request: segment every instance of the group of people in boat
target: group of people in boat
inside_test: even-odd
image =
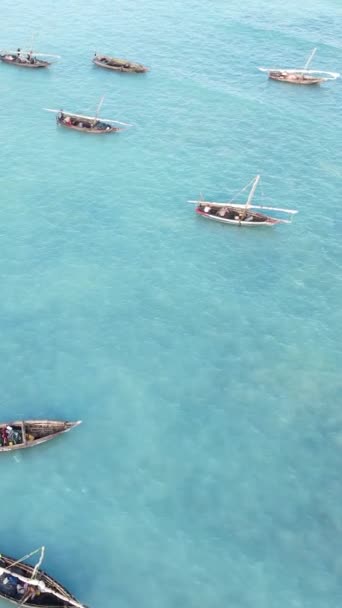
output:
[[[305,74],[301,73],[291,73],[284,71],[272,71],[271,73],[270,71],[270,76],[279,79],[281,79],[293,82],[300,82],[306,80],[312,80],[312,77],[306,76]]]
[[[8,425],[1,428],[0,433],[0,447],[10,446],[22,443],[22,436],[21,429],[15,429],[11,426]]]
[[[200,205],[199,209],[202,213],[224,219],[237,221],[238,222],[242,222],[263,221],[263,218],[260,218],[255,214],[248,213],[246,210],[237,210],[236,208],[228,207],[216,207],[208,205]]]
[[[21,53],[21,49],[19,47],[16,54],[6,54],[4,58],[8,61],[12,61],[16,63],[30,63],[32,64],[37,63],[37,59],[32,55],[32,52],[28,52],[26,55]]]
[[[9,596],[22,604],[35,597],[41,594],[39,590],[36,586],[27,584],[29,583],[23,582],[13,574],[4,573],[0,577],[0,587],[2,587],[5,594]]]
[[[111,130],[112,128],[110,125],[100,121],[101,120],[88,121],[69,115],[64,114],[62,110],[57,116],[57,124],[63,124],[70,127],[74,126],[75,127],[87,129],[106,130]]]

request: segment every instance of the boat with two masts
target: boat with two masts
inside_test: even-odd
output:
[[[105,55],[100,55],[95,52],[94,56],[92,61],[96,66],[115,71],[135,73],[146,73],[150,69],[139,63],[134,62],[123,59],[118,58]]]
[[[254,179],[241,190],[238,194],[244,191],[251,186],[248,198],[245,204],[239,204],[232,201],[222,203],[218,202],[201,200],[190,200],[188,202],[197,204],[196,212],[203,217],[218,222],[240,226],[272,226],[283,223],[291,223],[291,219],[274,217],[268,214],[262,213],[262,211],[272,211],[289,214],[290,217],[298,211],[274,207],[252,205],[254,194],[260,179],[258,174]]]
[[[17,560],[2,554],[0,556],[0,597],[13,603],[19,606],[25,605],[27,606],[44,608],[86,608],[62,585],[42,570],[40,568],[44,555],[45,549],[43,547]],[[39,560],[35,567],[23,562],[32,556],[40,550],[40,555]]]
[[[105,119],[99,118],[98,114],[103,102],[104,98],[102,96],[94,116],[92,116],[66,111],[62,109],[58,110],[47,108],[43,109],[56,114],[56,121],[58,126],[64,127],[69,129],[92,134],[105,134],[123,131],[128,127],[133,126],[129,124],[111,119]]]
[[[35,53],[31,50],[32,51],[25,51],[18,48],[17,51],[2,51],[0,54],[0,61],[7,64],[25,68],[46,68],[50,66],[53,62],[49,61],[48,58],[60,58],[60,56],[43,53]]]
[[[317,50],[315,47],[312,51],[303,68],[296,69],[290,68],[272,68],[258,67],[259,70],[267,73],[269,78],[275,80],[292,84],[309,85],[320,84],[330,80],[336,80],[340,75],[339,73],[319,70],[308,70],[309,66]]]

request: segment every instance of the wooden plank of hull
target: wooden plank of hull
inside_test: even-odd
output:
[[[282,82],[299,85],[310,85],[319,84],[325,81],[324,80],[323,78],[316,78],[308,77],[300,79],[293,79],[290,77],[284,77],[278,76],[271,74],[269,74],[269,78],[275,80]]]
[[[29,61],[25,62],[19,62],[15,60],[11,60],[7,59],[3,56],[0,56],[0,60],[5,63],[9,65],[14,65],[18,67],[33,68],[43,68],[47,67],[51,65],[49,62],[43,61],[38,61],[34,63],[30,63]]]
[[[201,210],[197,208],[196,211],[201,216],[211,220],[227,224],[235,225],[240,226],[273,226],[274,224],[281,223],[281,221],[271,218],[266,217],[261,221],[243,221],[221,217],[212,215]],[[257,217],[257,214],[253,214],[252,217]],[[263,217],[260,214],[259,217]]]
[[[79,421],[74,422],[50,420],[27,420],[25,421],[17,421],[0,424],[0,432],[5,426],[10,426],[16,429],[18,427],[26,433],[22,435],[24,440],[22,443],[10,445],[0,446],[0,452],[10,451],[32,447],[50,440],[68,431],[82,423]],[[28,438],[31,434],[35,439],[31,440]]]
[[[66,601],[64,602],[51,594],[43,592],[38,595],[34,598],[25,601],[25,606],[39,607],[54,607],[71,606],[67,601],[68,598],[76,602],[77,600],[67,589],[42,570],[38,570],[37,577],[41,580],[53,590],[66,596]],[[10,587],[2,582],[8,576],[5,572],[0,578],[0,597],[1,597],[15,604],[21,604],[23,597],[14,589],[14,585]],[[22,563],[17,563],[13,569],[13,576],[15,577],[16,572],[26,577],[31,578],[34,568],[28,564]],[[7,556],[1,555],[0,560],[0,566],[11,570],[11,566],[17,561],[12,558]]]
[[[108,69],[115,71],[125,72],[136,73],[143,73],[149,71],[147,70],[149,69],[142,65],[138,67],[131,66],[129,67],[124,67],[124,65],[120,66],[121,65],[110,65],[103,62],[94,58],[92,61],[96,65],[103,68]]]

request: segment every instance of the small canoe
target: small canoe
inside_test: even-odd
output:
[[[20,606],[24,604],[25,606],[53,608],[69,607],[84,608],[67,589],[42,570],[38,569],[35,571],[34,567],[21,561],[19,562],[8,556],[0,555],[0,597]]]
[[[56,119],[57,125],[70,129],[91,134],[104,134],[123,131],[122,130],[132,125],[112,119],[101,119],[98,115],[104,100],[104,96],[102,96],[96,110],[95,115],[91,116],[72,112],[68,112],[64,110],[59,110],[48,108],[43,108],[47,111],[56,114]]]
[[[297,85],[314,85],[323,83],[330,80],[335,80],[340,77],[340,74],[334,72],[308,69],[317,49],[314,48],[308,58],[303,68],[283,68],[272,68],[258,67],[259,70],[267,73],[270,79]]]
[[[202,217],[218,222],[239,226],[272,226],[282,223],[290,223],[290,219],[278,218],[254,210],[257,209],[274,211],[291,215],[296,214],[298,210],[294,210],[265,206],[258,206],[252,204],[255,191],[260,179],[258,174],[249,185],[248,183],[241,192],[245,190],[251,185],[251,189],[249,193],[248,198],[245,204],[241,204],[232,202],[223,203],[211,201],[197,200],[190,200],[189,202],[197,204],[196,211]]]
[[[269,78],[275,80],[292,84],[309,85],[320,84],[326,80],[323,78],[317,77],[313,77],[305,74],[299,73],[289,73],[285,71],[270,71],[268,75]]]
[[[209,203],[200,203],[196,209],[197,213],[202,216],[215,221],[223,223],[241,226],[259,226],[263,225],[268,226],[273,226],[274,224],[281,223],[281,221],[263,214],[250,211],[247,213],[243,210],[237,208],[236,206],[230,205],[223,207],[218,207]]]
[[[32,447],[50,440],[68,431],[82,423],[80,421],[73,422],[50,420],[25,420],[0,424],[0,452],[10,451]]]
[[[122,72],[139,73],[143,73],[149,71],[149,68],[141,64],[133,62],[123,59],[102,55],[97,55],[96,52],[92,61],[96,65],[103,68]]]
[[[27,58],[19,55],[4,54],[0,54],[0,61],[12,65],[19,67],[30,68],[45,68],[51,65],[51,63],[44,60],[40,60],[35,57]]]
[[[68,114],[62,112],[56,116],[56,121],[58,125],[66,128],[78,131],[83,132],[94,134],[105,134],[122,131],[123,129],[102,121],[98,119],[88,120],[85,119],[76,115]]]

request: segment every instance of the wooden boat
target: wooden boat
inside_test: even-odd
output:
[[[74,422],[50,420],[24,420],[0,424],[0,452],[16,450],[35,446],[50,440],[64,433],[81,424],[81,421]]]
[[[105,97],[102,97],[98,105],[98,107],[94,116],[90,116],[59,110],[44,108],[47,111],[56,113],[56,121],[59,126],[78,131],[93,134],[106,134],[115,132],[119,132],[130,126],[129,124],[110,119],[100,119],[98,116],[99,111]]]
[[[275,80],[292,84],[309,85],[320,84],[329,80],[336,80],[340,75],[339,73],[315,70],[309,70],[308,68],[317,50],[315,47],[311,53],[304,67],[300,69],[266,68],[262,67],[258,68],[260,71],[267,72],[269,78]]]
[[[252,205],[253,197],[260,178],[258,174],[254,180],[245,186],[241,192],[245,190],[251,185],[251,189],[246,204],[239,204],[231,201],[226,203],[214,202],[210,202],[202,200],[192,200],[188,202],[197,204],[196,212],[203,217],[212,220],[223,223],[241,226],[272,226],[281,223],[290,223],[292,220],[270,216],[255,210],[269,210],[288,213],[289,215],[296,214],[297,210],[291,210],[280,208]]]
[[[133,62],[118,58],[108,56],[104,55],[99,55],[95,52],[92,62],[96,65],[100,67],[116,71],[124,72],[137,73],[143,73],[149,71],[149,68],[141,64]]]
[[[53,608],[69,608],[73,607],[78,608],[86,608],[76,600],[76,598],[63,586],[42,570],[39,569],[41,563],[44,555],[44,547],[38,550],[42,552],[38,563],[35,567],[22,562],[37,552],[37,550],[19,560],[15,560],[12,558],[4,555],[0,555],[0,597],[20,606],[24,604],[27,606]]]
[[[45,58],[50,57],[54,57],[59,58],[59,55],[52,55],[41,53],[33,53],[33,51],[24,51],[19,48],[18,47],[17,51],[3,51],[0,55],[0,61],[1,61],[10,65],[14,65],[18,67],[31,68],[44,68],[49,67],[52,63]],[[38,57],[43,57],[46,59],[38,59]]]

